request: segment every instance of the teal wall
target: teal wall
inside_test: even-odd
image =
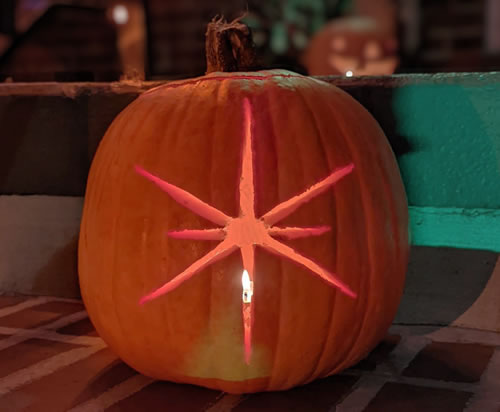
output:
[[[414,76],[412,81],[405,84],[399,84],[393,89],[392,106],[397,132],[408,139],[412,147],[412,151],[400,157],[400,165],[407,192],[410,207],[412,243],[431,246],[448,246],[495,250],[500,252],[500,73],[452,75]]]

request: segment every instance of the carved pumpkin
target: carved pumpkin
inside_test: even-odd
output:
[[[90,171],[80,236],[79,264],[82,295],[91,319],[100,335],[125,362],[144,374],[159,379],[196,384],[233,393],[286,389],[342,370],[363,358],[385,335],[401,298],[408,252],[406,199],[397,164],[384,134],[369,113],[351,97],[332,85],[287,71],[212,72],[203,77],[169,83],[142,94],[113,121],[99,147]]]
[[[388,75],[394,72],[399,62],[397,55],[397,39],[391,30],[386,29],[375,20],[368,17],[349,17],[335,20],[327,25],[312,38],[304,55],[304,63],[310,75],[341,75],[352,76],[375,75]]]

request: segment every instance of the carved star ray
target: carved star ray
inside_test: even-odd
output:
[[[255,188],[253,178],[252,127],[252,108],[249,99],[244,99],[243,104],[244,126],[242,169],[239,187],[239,216],[233,218],[199,199],[190,193],[157,177],[136,165],[137,172],[155,184],[180,204],[194,213],[222,227],[213,229],[190,229],[168,232],[168,236],[177,239],[212,240],[222,241],[216,247],[195,262],[174,278],[140,300],[141,305],[172,291],[210,265],[227,256],[239,248],[242,256],[243,267],[248,277],[247,283],[253,287],[254,271],[254,256],[255,246],[259,246],[275,254],[288,259],[308,269],[328,284],[337,288],[343,293],[353,298],[357,295],[332,273],[274,238],[293,239],[320,235],[331,229],[327,226],[309,227],[277,227],[276,224],[291,214],[305,203],[324,192],[353,170],[354,165],[350,164],[335,171],[300,194],[279,204],[259,218],[255,216]],[[242,310],[244,331],[245,362],[250,363],[252,326],[255,300],[251,298],[252,290],[249,298],[243,298]]]

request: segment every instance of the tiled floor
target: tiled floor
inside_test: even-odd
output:
[[[256,394],[247,396],[230,395],[198,387],[153,381],[136,373],[113,355],[94,331],[81,302],[45,297],[31,299],[0,297],[0,412],[34,411],[40,412],[77,411],[167,411],[171,412],[222,411],[303,411],[308,412],[335,411],[398,412],[428,411],[451,412],[457,411],[500,412],[500,334],[455,328],[437,328],[393,326],[385,341],[366,359],[340,375],[331,377],[285,392]]]

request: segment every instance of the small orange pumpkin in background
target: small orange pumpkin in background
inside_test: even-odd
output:
[[[352,76],[375,75],[388,75],[394,72],[399,62],[397,55],[397,39],[392,30],[383,26],[376,20],[370,17],[347,17],[334,20],[321,29],[311,40],[304,54],[304,63],[310,75],[341,75]]]
[[[199,78],[172,82],[144,93],[114,120],[98,148],[89,176],[79,243],[79,270],[82,295],[90,317],[101,337],[125,362],[143,374],[160,379],[200,385],[233,393],[282,390],[341,371],[362,359],[383,338],[395,315],[402,293],[408,254],[406,197],[395,158],[379,125],[361,105],[335,86],[283,70],[244,72],[253,60],[247,50],[250,33],[239,23],[211,22],[207,38],[208,67],[240,71],[211,73]]]

